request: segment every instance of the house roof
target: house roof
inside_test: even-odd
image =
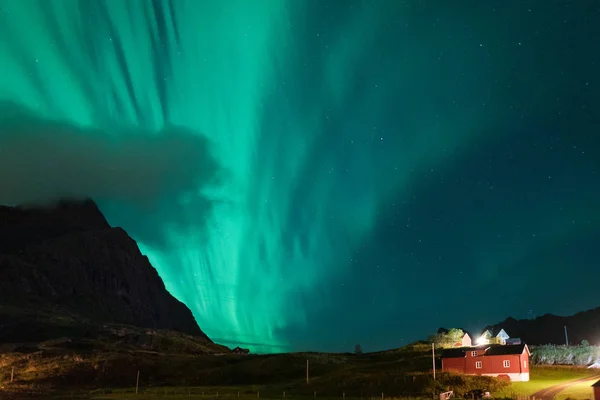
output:
[[[488,350],[486,351],[485,355],[517,355],[522,354],[526,347],[526,344],[520,344],[516,345],[500,345],[490,346]]]
[[[509,355],[519,355],[523,353],[526,348],[529,355],[529,350],[525,344],[519,344],[517,345],[488,345],[473,347],[464,347],[460,348],[448,349],[444,350],[441,355],[442,358],[461,358],[465,357],[468,351],[472,351],[485,350],[484,356]]]
[[[492,327],[486,327],[478,334],[481,336],[482,336],[488,332],[489,332],[490,336],[493,336],[494,332]]]
[[[480,336],[482,336],[487,332],[489,332],[489,335],[492,337],[497,337],[500,333],[504,331],[504,333],[508,335],[508,333],[502,328],[486,327],[486,328],[482,330]]]
[[[442,352],[441,357],[442,358],[464,358],[466,354],[466,351],[468,351],[468,348],[454,348],[450,349],[446,349]]]

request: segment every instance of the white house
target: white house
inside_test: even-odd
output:
[[[505,345],[507,339],[510,339],[510,337],[504,329],[500,329],[495,336],[491,329],[487,329],[482,332],[480,337],[476,340],[477,345],[481,345],[488,344],[492,343]]]

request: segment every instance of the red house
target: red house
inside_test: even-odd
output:
[[[600,400],[600,381],[599,381],[592,385],[593,391],[593,399],[596,400]]]
[[[517,345],[490,345],[474,347],[465,347],[457,349],[450,349],[443,351],[441,356],[443,372],[452,372],[471,375],[479,375],[492,376],[512,381],[529,381],[529,361],[530,353],[528,347],[524,344]]]

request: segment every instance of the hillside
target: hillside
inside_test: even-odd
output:
[[[119,228],[111,228],[93,201],[63,202],[48,208],[0,207],[0,322],[0,342],[37,342],[64,336],[81,336],[92,326],[111,323],[124,324],[146,328],[171,329],[210,340],[198,326],[190,310],[167,291],[161,278],[127,233]]]
[[[20,388],[37,388],[38,393],[65,392],[78,392],[84,394],[94,391],[111,392],[134,387],[139,370],[141,390],[152,393],[156,388],[167,387],[191,388],[200,386],[210,392],[238,392],[255,395],[258,390],[261,398],[281,398],[282,391],[292,396],[312,396],[315,391],[322,397],[331,396],[340,397],[344,394],[348,397],[380,396],[384,392],[386,397],[431,395],[433,391],[445,391],[449,386],[458,393],[483,387],[495,390],[507,385],[490,377],[470,377],[438,373],[436,383],[432,379],[429,345],[415,344],[393,351],[361,355],[318,353],[294,353],[263,355],[209,354],[214,348],[206,348],[205,342],[191,343],[189,337],[169,331],[154,331],[152,339],[145,333],[130,327],[106,329],[92,341],[69,342],[60,340],[43,343],[28,350],[22,349],[3,356],[0,360],[0,397],[2,393],[1,383],[8,381],[11,368],[15,367],[17,379],[13,385],[7,386],[15,396]],[[306,363],[308,359],[310,379],[306,384]]]
[[[205,355],[231,353],[228,348],[214,343],[200,330],[190,310],[167,291],[161,278],[131,238],[121,228],[111,228],[94,202],[89,200],[81,202],[63,202],[51,207],[0,207],[0,399],[6,392],[12,400],[35,389],[48,394],[55,388],[97,387],[131,385],[131,378],[139,370],[144,372],[144,378],[165,383]]]
[[[512,337],[519,337],[526,343],[530,345],[561,344],[565,344],[564,326],[567,326],[568,334],[569,344],[579,344],[585,339],[590,345],[600,345],[600,307],[594,309],[577,313],[571,316],[566,317],[549,314],[529,320],[517,320],[509,317],[504,321],[492,326],[496,330],[503,329]]]

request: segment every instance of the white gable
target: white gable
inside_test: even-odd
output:
[[[498,338],[503,339],[505,340],[510,338],[510,337],[506,332],[504,329],[501,329],[496,336]]]

